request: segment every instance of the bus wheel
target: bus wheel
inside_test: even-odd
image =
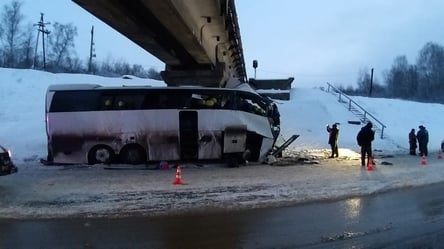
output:
[[[141,146],[132,144],[134,145],[129,145],[123,148],[121,152],[120,153],[120,159],[122,163],[129,164],[141,164],[145,162],[147,157],[145,151]]]
[[[113,150],[109,147],[104,145],[98,145],[93,147],[90,151],[88,155],[88,163],[91,164],[109,164],[113,161],[114,154]]]
[[[239,167],[239,165],[238,160],[234,157],[228,157],[226,160],[226,162],[227,166],[231,168],[238,167]]]
[[[224,157],[224,161],[228,167],[232,168],[235,167],[239,167],[239,156],[235,153],[231,153],[233,154],[226,154]]]

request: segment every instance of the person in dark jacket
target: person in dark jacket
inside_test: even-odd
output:
[[[409,134],[409,139],[410,151],[410,155],[416,155],[417,141],[416,132],[415,134],[415,129],[411,129],[411,132]]]
[[[366,163],[365,164],[366,161],[365,159],[367,155],[367,162],[368,164],[368,160],[372,159],[372,148],[371,144],[374,139],[374,132],[371,127],[373,127],[371,122],[369,122],[363,127],[362,127],[357,136],[357,142],[358,144],[361,148],[361,163],[362,167],[365,167]]]
[[[331,154],[330,158],[336,157],[340,156],[338,154],[338,142],[339,130],[337,127],[337,123],[334,123],[331,128],[328,124],[326,128],[329,133],[329,138],[328,143],[331,147]]]
[[[419,155],[422,156],[426,156],[428,155],[428,151],[427,146],[429,139],[428,130],[427,132],[426,128],[422,125],[419,126],[419,131],[418,131],[416,136],[417,138],[419,150]]]

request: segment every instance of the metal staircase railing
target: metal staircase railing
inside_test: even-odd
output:
[[[338,101],[342,103],[347,103],[348,105],[348,110],[358,116],[362,122],[366,123],[364,122],[370,121],[374,124],[377,123],[378,125],[374,128],[380,130],[380,138],[383,139],[384,137],[384,130],[386,127],[383,123],[376,118],[362,107],[341,91],[329,83],[327,81],[328,89],[327,87],[327,92],[333,91],[333,92],[338,94]]]

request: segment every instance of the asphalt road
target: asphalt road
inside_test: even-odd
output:
[[[87,218],[24,220],[0,220],[0,248],[127,248],[280,248],[444,248],[444,196],[442,192],[444,184],[436,184],[429,186],[399,190],[371,196],[350,198],[338,201],[320,202],[289,207],[258,209],[245,211],[219,212],[181,216],[168,216],[151,218],[139,217],[109,219]]]

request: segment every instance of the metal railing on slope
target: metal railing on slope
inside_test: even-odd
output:
[[[377,128],[379,128],[381,132],[380,138],[383,139],[384,137],[384,130],[386,127],[383,123],[376,118],[366,110],[354,101],[348,96],[338,89],[329,83],[327,82],[328,87],[326,92],[330,92],[332,90],[337,93],[339,98],[338,101],[343,103],[347,103],[348,105],[348,110],[352,112],[354,110],[358,112],[362,112],[362,116],[361,121],[363,122],[372,121],[372,123],[378,123]]]

